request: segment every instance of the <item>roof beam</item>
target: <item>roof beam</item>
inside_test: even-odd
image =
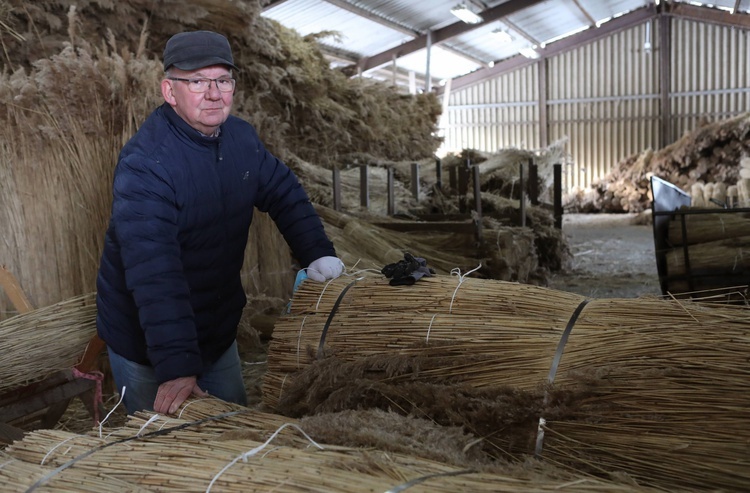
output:
[[[591,28],[571,36],[562,39],[537,50],[543,58],[550,57],[565,52],[623,30],[633,27],[656,17],[658,13],[656,7],[652,4],[611,20],[603,24],[598,28]],[[478,70],[452,80],[452,91],[469,86],[532,64],[538,61],[518,55],[495,64],[492,68]],[[436,88],[437,93],[441,93],[441,88]]]
[[[377,14],[351,4],[346,0],[322,0],[328,3],[342,9],[350,12],[384,26],[407,35],[417,37],[421,35],[420,31],[416,29],[400,24]],[[487,66],[487,62],[484,61],[448,46],[443,46],[442,48],[457,55],[467,59],[474,63],[483,66]]]
[[[745,29],[750,29],[750,15],[735,12],[733,13],[711,7],[697,6],[681,3],[664,4],[664,12],[675,17],[702,22],[707,22]]]
[[[469,24],[459,21],[432,32],[432,41],[433,45],[437,44],[464,33],[498,20],[504,17],[545,1],[547,0],[510,0],[500,5],[484,10],[478,14],[484,19],[481,23]],[[362,59],[352,71],[366,71],[392,61],[393,56],[401,57],[425,48],[427,44],[427,35],[423,34],[396,47]]]

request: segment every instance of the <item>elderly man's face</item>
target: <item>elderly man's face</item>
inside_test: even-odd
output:
[[[192,92],[190,86],[195,84],[182,80],[172,80],[165,78],[162,82],[161,86],[163,97],[189,125],[204,134],[212,135],[216,130],[228,117],[233,101],[233,91],[225,92],[220,91],[215,81],[211,81],[206,92]],[[231,79],[231,72],[226,66],[216,65],[191,71],[184,71],[173,67],[169,69],[169,74],[172,78],[193,80],[198,79]]]

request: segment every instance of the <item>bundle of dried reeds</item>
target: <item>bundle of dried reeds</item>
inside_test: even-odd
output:
[[[750,266],[750,235],[746,236],[732,236],[724,239],[693,244],[688,247],[689,264],[692,271],[701,271],[706,272],[712,270],[717,272],[738,273],[743,271]],[[666,253],[667,271],[670,275],[688,274],[684,248],[677,247],[670,250]],[[688,235],[692,234],[688,230]]]
[[[56,371],[68,369],[75,365],[83,354],[86,346],[96,332],[95,322],[96,310],[93,294],[86,294],[0,321],[0,393],[7,391],[48,376]]]
[[[56,490],[74,480],[80,481],[79,491],[88,491],[105,486],[116,487],[116,491],[178,491],[183,492],[238,491],[268,491],[291,492],[318,491],[337,492],[402,490],[421,492],[489,491],[496,492],[551,492],[575,485],[576,492],[650,492],[648,488],[566,473],[553,468],[543,469],[537,465],[507,468],[514,475],[461,469],[438,462],[398,453],[384,453],[374,449],[358,449],[321,444],[308,437],[299,422],[280,416],[256,412],[214,400],[189,402],[177,419],[139,413],[128,421],[125,427],[100,436],[96,429],[88,435],[76,435],[59,431],[43,430],[31,433],[7,449],[10,464],[20,464],[24,467],[3,467],[0,460],[0,482],[13,486],[11,491],[26,491],[30,488]]]
[[[303,380],[310,391],[327,391],[310,399],[338,398],[339,402],[393,405],[394,401],[378,403],[369,392],[379,382],[417,385],[468,385],[479,390],[504,385],[528,392],[540,389],[553,377],[555,390],[578,389],[568,401],[553,400],[530,410],[547,419],[542,457],[554,464],[596,474],[622,469],[645,484],[667,487],[744,489],[750,479],[750,433],[743,424],[750,405],[750,368],[748,364],[750,318],[746,307],[719,306],[654,298],[592,300],[583,306],[584,297],[534,286],[458,277],[440,276],[424,279],[409,287],[390,286],[382,279],[340,279],[324,286],[307,282],[296,292],[290,315],[278,320],[269,352],[267,377],[264,381],[264,403],[277,408],[288,392],[300,392],[294,382]],[[514,446],[507,456],[522,456],[535,452],[536,426],[528,426],[528,440],[511,442],[505,437],[511,430],[488,430],[485,439],[499,448]],[[320,375],[316,382],[303,376],[317,361],[332,354],[344,361],[368,361],[369,366],[357,372],[342,364],[343,372]],[[398,355],[416,358],[411,364],[390,360]],[[419,396],[418,389],[410,387],[407,395]],[[560,367],[551,371],[557,355]],[[366,399],[345,392],[362,392]],[[577,320],[572,314],[583,307]]]
[[[691,245],[744,236],[750,236],[750,215],[746,213],[734,212],[716,212],[718,213],[684,214],[685,227],[687,234],[685,239],[683,235],[683,215],[676,213],[669,223],[668,238],[669,244],[676,247],[686,244]]]

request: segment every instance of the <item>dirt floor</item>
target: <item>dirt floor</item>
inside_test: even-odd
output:
[[[565,214],[563,218],[563,229],[574,257],[567,272],[557,273],[552,276],[549,287],[559,290],[573,292],[594,298],[629,298],[661,294],[655,258],[652,224],[648,215],[622,214]]]

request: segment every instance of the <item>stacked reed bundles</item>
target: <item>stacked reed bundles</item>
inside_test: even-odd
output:
[[[706,272],[734,274],[744,272],[750,265],[750,236],[739,236],[689,245],[688,253],[691,273],[687,271],[686,256],[683,248],[678,247],[670,250],[666,253],[667,271],[670,276],[700,272]],[[688,230],[688,235],[692,234]]]
[[[553,385],[560,390],[589,382],[591,392],[586,399],[571,403],[569,413],[558,420],[547,419],[542,457],[550,463],[594,474],[623,470],[643,484],[665,487],[745,489],[750,479],[750,432],[744,424],[750,404],[750,368],[748,364],[750,318],[746,307],[718,306],[653,298],[592,300],[585,306],[570,332]],[[564,329],[584,297],[533,286],[477,279],[440,276],[423,279],[409,287],[391,287],[384,279],[366,278],[353,283],[342,299],[323,339],[324,352],[346,361],[400,354],[418,356],[439,355],[439,366],[423,362],[421,371],[396,376],[403,382],[433,384],[468,384],[479,389],[502,385],[530,391],[545,385]],[[264,403],[276,408],[286,393],[316,360],[325,325],[339,296],[353,280],[344,278],[325,285],[305,282],[295,294],[290,315],[278,319],[268,355],[268,370],[264,383]],[[484,438],[503,447],[502,430]],[[534,444],[537,427],[529,427],[528,443]],[[542,407],[542,414],[555,414],[551,407]],[[384,370],[373,364],[373,374]],[[337,376],[345,384],[348,375]]]
[[[552,492],[573,484],[580,492],[648,492],[653,490],[561,473],[553,477],[531,469],[516,476],[471,471],[407,455],[313,443],[301,433],[298,422],[276,415],[262,413],[210,399],[188,403],[177,418],[155,417],[141,412],[130,418],[125,427],[100,437],[96,430],[87,435],[76,435],[61,431],[43,430],[30,433],[6,450],[14,464],[22,464],[24,469],[0,467],[0,481],[14,491],[25,491],[45,472],[56,467],[61,469],[44,484],[51,490],[72,480],[81,481],[79,491],[88,491],[109,481],[126,482],[115,491],[156,491],[203,492],[212,491],[233,492],[262,491],[295,492],[324,491],[328,492],[383,491],[414,481],[408,488],[410,492],[453,492],[457,491],[496,492]]]
[[[96,310],[94,294],[89,293],[0,321],[0,339],[2,343],[0,365],[0,394],[4,392],[46,377],[57,371],[71,368],[78,362],[91,338],[96,332],[95,324]]]
[[[403,260],[405,252],[427,259],[427,265],[439,273],[447,274],[456,267],[466,271],[481,265],[479,273],[488,278],[512,281],[527,282],[535,276],[540,276],[538,259],[534,245],[534,232],[525,228],[484,228],[485,247],[477,249],[475,237],[466,233],[416,232],[395,231],[322,206],[315,207],[326,225],[326,232],[336,247],[337,253],[348,268],[356,270],[368,269],[379,272],[385,265]],[[383,222],[388,221],[387,217],[379,219]]]

